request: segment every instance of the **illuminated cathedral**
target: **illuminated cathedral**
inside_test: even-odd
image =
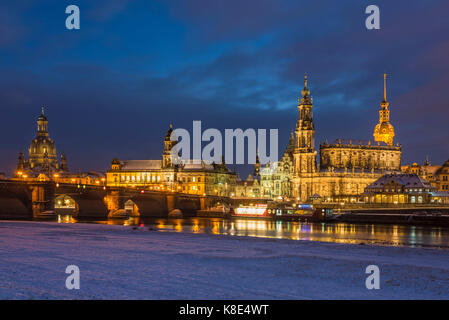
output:
[[[43,106],[41,113],[37,120],[37,132],[35,138],[32,140],[28,149],[28,160],[25,156],[22,151],[19,153],[18,162],[16,170],[16,176],[36,176],[42,173],[47,175],[53,173],[64,173],[68,172],[67,160],[64,153],[61,154],[60,161],[58,161],[55,143],[49,136],[48,127],[48,121],[45,115]]]
[[[337,139],[330,143],[326,141],[319,144],[319,156],[315,146],[315,129],[313,117],[313,99],[308,87],[306,74],[304,81],[304,87],[298,100],[298,118],[294,132],[291,136],[287,147],[280,161],[272,163],[268,163],[260,169],[261,196],[273,198],[294,199],[301,202],[308,202],[315,199],[332,202],[356,202],[364,191],[364,188],[386,173],[400,172],[401,166],[401,146],[393,143],[394,135],[394,128],[389,120],[389,104],[386,97],[386,78],[384,74],[384,93],[379,114],[379,121],[374,130],[374,142],[355,139]]]

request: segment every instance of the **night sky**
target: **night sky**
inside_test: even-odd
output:
[[[113,157],[124,159],[161,159],[164,136],[171,122],[177,127],[191,129],[193,120],[203,120],[203,128],[279,128],[280,154],[284,150],[297,119],[297,99],[303,86],[304,72],[309,73],[309,87],[314,98],[314,112],[317,144],[326,139],[371,139],[382,97],[383,73],[389,73],[387,93],[397,142],[403,144],[403,163],[422,162],[428,154],[432,163],[440,164],[449,158],[449,18],[449,2],[445,0],[346,1],[216,0],[128,1],[124,0],[80,1],[18,1],[3,1],[0,5],[0,94],[1,117],[0,136],[0,171],[12,175],[20,149],[26,151],[36,131],[36,120],[44,104],[49,122],[50,136],[55,140],[58,153],[65,151],[71,170],[107,170]],[[370,31],[365,28],[365,7],[376,3],[380,8],[382,29]],[[67,30],[65,8],[71,4],[79,5],[81,13],[81,30]]]

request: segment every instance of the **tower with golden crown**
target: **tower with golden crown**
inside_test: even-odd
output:
[[[388,109],[389,103],[386,98],[386,74],[384,74],[384,93],[383,100],[381,103],[381,110],[379,110],[379,122],[375,127],[373,135],[376,142],[383,142],[391,146],[393,145],[393,140],[395,135],[393,126],[389,120],[390,114],[390,110]]]

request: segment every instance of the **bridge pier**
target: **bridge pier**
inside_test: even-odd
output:
[[[30,186],[31,192],[31,196],[33,217],[37,217],[43,213],[47,211],[54,211],[54,200],[55,190],[53,183],[42,183]]]

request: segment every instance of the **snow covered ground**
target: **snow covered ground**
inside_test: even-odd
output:
[[[340,244],[317,242],[150,231],[144,229],[134,230],[130,227],[92,224],[64,224],[37,222],[10,222],[0,221],[0,299],[392,299],[449,299],[449,250]],[[365,267],[371,264],[379,265],[380,271],[380,290],[368,290],[365,286]],[[80,269],[81,286],[79,290],[68,290],[65,286],[66,275],[65,270],[68,265],[77,265]]]

